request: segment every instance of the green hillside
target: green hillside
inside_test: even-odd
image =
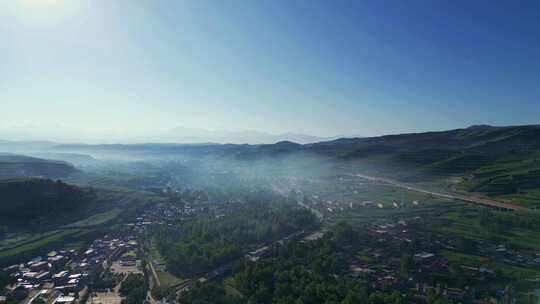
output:
[[[2,198],[0,205],[0,220],[3,224],[19,226],[30,226],[37,223],[49,227],[66,222],[69,222],[76,218],[84,216],[90,211],[97,207],[97,195],[94,190],[81,188],[61,182],[47,179],[31,178],[18,178],[16,179],[0,179],[0,195]]]
[[[448,131],[397,135],[357,139],[345,139],[311,145],[306,149],[357,165],[351,166],[349,170],[366,169],[381,175],[405,181],[427,181],[434,178],[459,177],[464,181],[457,185],[458,190],[481,193],[508,199],[524,205],[533,206],[540,203],[540,126],[524,126],[504,127],[474,126],[469,128]]]
[[[65,177],[78,171],[70,164],[66,162],[49,160],[13,154],[4,154],[0,153],[0,177],[31,176],[49,177],[52,178]]]

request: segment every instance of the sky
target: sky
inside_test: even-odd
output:
[[[119,140],[130,137],[149,136],[178,127],[233,131],[254,130],[276,134],[290,132],[321,136],[352,135],[365,136],[457,128],[477,124],[507,125],[540,123],[540,1],[384,1],[321,1],[311,0],[271,1],[65,0],[12,0],[0,2],[0,136],[42,139],[60,138],[62,133],[83,140],[87,137]]]

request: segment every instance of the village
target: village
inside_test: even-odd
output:
[[[99,276],[104,269],[109,269],[115,275],[126,275],[132,273],[141,272],[141,261],[136,259],[134,253],[137,249],[137,235],[106,235],[96,240],[84,251],[66,250],[51,251],[45,256],[36,257],[24,263],[10,266],[4,269],[15,282],[7,287],[5,295],[0,298],[0,303],[12,300],[27,304],[36,303],[81,303],[85,302],[94,303],[120,303],[120,299],[103,301],[100,292],[91,292],[88,285],[94,283],[94,276]]]
[[[159,204],[143,209],[140,214],[131,221],[123,224],[123,228],[119,231],[112,231],[90,242],[89,246],[80,250],[70,249],[59,249],[51,251],[44,255],[34,257],[25,262],[6,267],[0,270],[8,274],[10,279],[13,283],[0,290],[0,303],[22,303],[26,304],[39,303],[51,304],[56,303],[66,304],[79,303],[106,304],[120,304],[123,298],[119,292],[122,283],[129,274],[145,274],[149,273],[153,276],[149,281],[148,285],[153,285],[157,279],[151,257],[144,255],[143,245],[140,243],[148,229],[153,225],[170,225],[174,222],[187,220],[205,209],[203,208],[194,208],[189,204],[179,204],[171,202]],[[148,298],[150,302],[157,303],[148,291]]]
[[[144,208],[133,220],[122,224],[123,229],[105,235],[92,241],[87,248],[79,250],[58,249],[3,269],[13,281],[0,296],[0,303],[69,303],[120,304],[124,298],[119,291],[123,282],[129,274],[145,275],[148,292],[145,300],[149,303],[177,303],[182,298],[182,294],[197,284],[223,279],[231,274],[233,262],[226,263],[209,272],[186,280],[172,287],[176,292],[157,301],[152,295],[152,290],[160,285],[158,272],[166,272],[165,262],[151,255],[152,245],[147,233],[152,227],[167,226],[193,218],[200,214],[211,214],[218,220],[237,209],[242,204],[231,202],[215,205],[171,201]],[[475,248],[477,254],[486,257],[486,263],[456,263],[448,258],[448,252],[466,250],[465,246],[470,246],[458,235],[434,233],[425,229],[427,219],[413,213],[403,216],[383,217],[362,226],[359,251],[348,255],[349,271],[346,275],[349,279],[369,282],[371,291],[397,291],[416,302],[425,302],[429,294],[440,295],[449,300],[458,302],[469,301],[473,303],[497,303],[496,299],[512,298],[512,290],[503,285],[490,283],[500,282],[503,274],[490,267],[491,262],[534,268],[540,267],[540,254],[530,251],[508,248],[503,244],[481,244]],[[255,263],[268,257],[272,248],[283,246],[290,242],[314,242],[325,236],[327,228],[323,226],[319,231],[299,231],[271,243],[263,244],[241,257],[248,263]],[[314,202],[306,208],[319,208],[325,217],[355,209],[374,210],[385,208],[403,209],[401,203],[386,207],[371,201],[365,201],[359,204],[348,204],[328,201],[323,203]],[[413,201],[408,206],[420,206],[419,202]],[[485,301],[490,297],[494,301]]]

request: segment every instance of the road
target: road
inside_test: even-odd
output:
[[[454,200],[458,200],[470,203],[482,205],[489,207],[515,211],[516,210],[528,210],[525,207],[509,203],[497,201],[496,200],[470,195],[455,193],[448,193],[436,192],[415,187],[393,180],[384,178],[369,176],[362,174],[354,174],[350,176],[353,176],[372,181],[380,182],[411,191],[431,195],[437,197],[449,199]]]

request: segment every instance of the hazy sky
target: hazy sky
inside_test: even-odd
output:
[[[275,133],[290,131],[325,136],[340,134],[376,134],[446,129],[474,124],[531,124],[540,122],[540,1],[534,1],[349,1],[249,1],[86,0],[11,0],[0,2],[0,129],[24,127],[49,135],[63,128],[128,135],[153,132],[179,126],[212,129],[241,130],[253,129]]]

